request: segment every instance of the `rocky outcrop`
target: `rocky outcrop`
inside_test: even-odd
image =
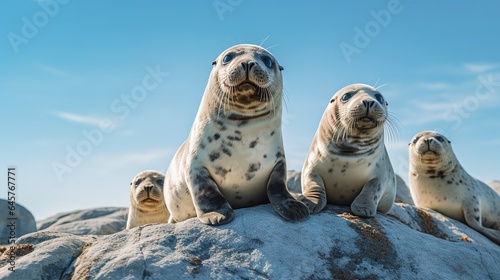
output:
[[[115,233],[124,229],[126,224],[127,218],[128,208],[107,207],[105,208],[101,208],[81,210],[56,215],[43,220],[37,223],[38,230],[49,231],[56,231],[65,233],[69,233],[77,235],[103,235]]]
[[[8,201],[4,199],[0,199],[0,244],[8,244],[10,238],[17,238],[29,233],[37,231],[36,224],[34,216],[32,215],[30,211],[20,204],[16,203],[11,203],[10,206]],[[8,206],[13,207],[11,211]]]
[[[494,180],[492,181],[491,181],[487,184],[492,188],[496,191],[496,192],[500,194],[500,181]]]
[[[11,252],[7,249],[0,258],[0,279],[217,279],[451,279],[500,279],[500,247],[467,226],[433,211],[416,208],[410,204],[396,203],[389,214],[379,214],[374,218],[360,218],[351,214],[348,207],[328,205],[323,212],[313,215],[304,221],[295,223],[285,222],[269,204],[235,210],[235,220],[228,224],[216,227],[201,224],[196,218],[175,224],[156,224],[143,226],[107,235],[77,235],[48,231],[38,232],[23,236],[16,243],[15,273],[9,271],[10,264],[5,259]]]

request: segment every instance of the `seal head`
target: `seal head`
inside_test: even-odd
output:
[[[143,171],[136,175],[130,184],[130,206],[126,229],[127,229],[151,223],[164,223],[168,222],[169,214],[164,201],[163,187],[164,181],[164,175],[157,171],[151,170]]]

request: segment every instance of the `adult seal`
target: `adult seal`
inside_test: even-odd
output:
[[[425,131],[417,134],[409,144],[409,157],[410,163],[409,174],[410,190],[416,206],[432,209],[452,218],[462,222],[484,235],[500,246],[500,196],[492,189],[484,183],[468,174],[459,162],[452,149],[450,141],[443,135],[433,131]]]
[[[151,170],[143,171],[136,175],[130,184],[130,204],[128,218],[126,227],[127,229],[152,223],[168,223],[169,214],[164,201],[163,187],[164,183],[164,175],[157,171]]]
[[[303,195],[299,198],[308,206],[311,213],[316,213],[321,211],[327,203],[332,204],[350,206],[353,213],[358,216],[367,217],[372,217],[376,215],[377,210],[383,213],[388,212],[393,205],[396,193],[396,178],[384,144],[384,125],[388,120],[387,103],[381,93],[371,86],[360,84],[354,84],[345,87],[338,91],[331,99],[324,113],[303,166],[301,182]]]
[[[240,208],[270,202],[276,211],[286,220],[297,221],[306,218],[309,214],[306,205],[292,197],[286,188],[286,166],[281,127],[283,85],[281,72],[282,68],[272,54],[262,47],[254,45],[236,45],[223,52],[213,63],[213,68],[197,114],[188,138],[179,149],[172,160],[166,174],[165,193],[165,200],[171,215],[169,222],[174,223],[196,216],[203,224],[218,225],[230,222],[234,215],[233,208]]]

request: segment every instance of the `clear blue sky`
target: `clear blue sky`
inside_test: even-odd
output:
[[[1,114],[0,171],[0,198],[7,198],[7,166],[16,165],[18,172],[17,201],[31,210],[38,220],[60,212],[103,206],[128,206],[130,180],[140,171],[153,168],[165,172],[174,153],[188,135],[211,69],[211,62],[226,48],[239,43],[261,44],[272,52],[283,66],[286,107],[283,117],[284,140],[289,169],[300,170],[321,116],[331,96],[340,88],[350,83],[364,83],[379,86],[389,103],[389,109],[400,122],[399,135],[387,145],[396,172],[407,178],[407,144],[414,134],[423,130],[437,130],[451,139],[456,155],[470,174],[484,181],[500,179],[500,29],[500,1],[490,1],[261,1],[238,0],[202,1],[6,1],[0,1],[0,110]]]

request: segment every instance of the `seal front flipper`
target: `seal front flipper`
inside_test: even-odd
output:
[[[192,182],[190,191],[193,195],[193,200],[197,216],[202,223],[210,225],[220,225],[228,223],[234,218],[234,211],[219,190],[217,185],[213,180],[208,172],[205,168],[197,168],[190,172]]]
[[[351,209],[354,214],[358,216],[365,217],[373,217],[376,215],[378,202],[380,199],[382,194],[381,189],[381,184],[379,178],[374,178],[365,184],[359,194],[354,200],[351,205]]]
[[[286,166],[283,160],[280,160],[274,167],[270,175],[267,187],[267,194],[273,208],[277,211],[280,216],[289,221],[299,221],[309,217],[309,209],[305,204],[293,198],[293,197],[287,190],[285,181],[286,175]]]
[[[500,246],[500,230],[491,229],[483,226],[481,220],[482,222],[481,212],[479,211],[480,207],[479,203],[474,203],[474,205],[469,204],[463,205],[462,209],[464,216],[466,222],[470,227],[479,232]]]
[[[311,213],[317,213],[321,211],[325,206],[327,202],[326,193],[323,180],[317,172],[312,171],[309,173],[303,173],[302,188],[303,195],[298,199],[306,205]],[[310,170],[309,168],[305,168],[305,170]]]

